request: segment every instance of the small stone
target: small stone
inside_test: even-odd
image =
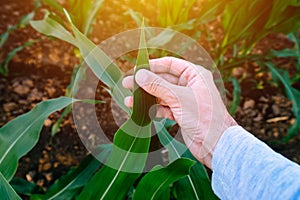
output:
[[[47,92],[49,96],[49,97],[53,97],[56,91],[57,90],[53,87],[48,87],[44,89],[47,91]]]
[[[19,84],[15,87],[14,87],[13,91],[18,94],[21,95],[26,95],[30,92],[30,88],[27,86],[21,85]]]
[[[34,84],[33,81],[29,79],[26,79],[22,81],[22,84],[27,86],[31,88],[35,85]]]
[[[18,100],[18,104],[25,105],[27,105],[28,102],[25,100]]]
[[[37,88],[34,88],[29,95],[27,99],[28,101],[32,102],[37,101],[41,101],[43,96],[42,93],[37,90]]]
[[[272,110],[274,114],[275,115],[279,115],[281,113],[280,110],[279,106],[275,104],[273,105],[272,106]]]
[[[44,175],[46,179],[48,182],[52,180],[52,173],[47,173]]]
[[[43,170],[45,171],[49,170],[51,168],[51,164],[50,163],[46,163],[45,165],[44,163]]]
[[[251,99],[250,99],[246,101],[245,100],[243,107],[243,109],[250,109],[254,108],[255,104],[255,101]]]
[[[59,162],[55,162],[54,164],[54,168],[57,168],[59,166]]]
[[[6,112],[10,112],[14,110],[18,107],[17,104],[13,102],[10,102],[3,105],[4,112],[5,111]]]
[[[46,126],[51,126],[52,122],[51,120],[47,118],[44,123],[44,126],[48,127]]]

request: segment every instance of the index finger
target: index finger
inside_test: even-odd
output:
[[[162,57],[164,58],[152,59],[150,61],[150,68],[152,72],[157,73],[168,73],[174,76],[180,77],[184,71],[188,70],[190,68],[194,68],[192,63],[189,62],[178,58],[172,57]]]

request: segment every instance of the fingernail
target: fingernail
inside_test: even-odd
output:
[[[128,86],[127,81],[127,77],[125,77],[122,81],[123,88],[124,86],[125,88]]]
[[[124,103],[127,107],[129,107],[131,106],[131,104],[132,97],[131,96],[127,96],[126,98],[125,96]]]
[[[140,85],[145,84],[146,81],[148,77],[148,70],[142,69],[141,69],[136,73],[135,78],[135,79],[137,83],[138,84]]]

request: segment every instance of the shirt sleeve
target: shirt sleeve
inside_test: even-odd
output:
[[[221,199],[265,199],[269,200],[274,199],[287,200],[291,199],[300,200],[300,166],[275,152],[264,143],[256,138],[240,126],[234,126],[227,129],[222,136],[217,144],[213,155],[212,162],[213,173],[212,176],[212,187],[216,195]]]

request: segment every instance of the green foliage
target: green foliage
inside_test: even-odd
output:
[[[97,169],[101,166],[101,164],[94,156],[90,155],[89,155],[83,159],[80,164],[76,169],[72,169],[65,175],[61,177],[47,190],[46,194],[35,194],[31,195],[30,199],[35,200],[41,200],[46,199],[44,200],[57,199],[61,199],[68,200],[75,199],[76,196],[80,193],[82,189],[87,183],[93,175]],[[110,152],[110,149],[106,150],[104,149],[100,154],[99,156],[103,157],[107,157]]]
[[[2,33],[0,36],[0,50],[7,41],[7,38],[8,40],[10,34],[14,31],[20,28],[22,28],[26,27],[33,18],[35,13],[36,12],[31,12],[21,17],[20,21],[15,25],[9,27],[6,32]]]
[[[183,177],[189,174],[189,170],[195,163],[196,162],[189,159],[184,158],[180,158],[169,164],[167,167],[163,168],[162,166],[158,166],[154,167],[151,171],[144,176],[138,184],[135,192],[133,198],[133,200],[145,199],[146,200],[163,199],[160,197],[162,197],[171,184]]]
[[[92,29],[92,26],[101,7],[104,1],[105,0],[84,1],[86,0],[69,0],[68,2],[67,0],[68,6],[68,12],[70,15],[74,24],[83,34],[87,36],[91,33]],[[56,19],[60,21],[60,22],[64,22],[64,20],[63,20],[57,16],[58,15],[64,15],[64,9],[61,4],[60,4],[55,0],[42,0],[42,2],[52,8],[55,13],[56,13]],[[54,15],[54,13],[51,14]]]
[[[32,27],[38,31],[46,35],[58,38],[67,42],[75,46],[79,49],[82,56],[85,61],[89,66],[94,73],[104,84],[108,86],[112,96],[121,107],[125,111],[129,112],[129,109],[125,106],[123,101],[124,97],[130,95],[130,91],[124,88],[121,83],[122,77],[123,79],[122,73],[120,70],[107,55],[76,28],[69,17],[69,22],[71,23],[74,36],[67,30],[58,22],[53,19],[47,14],[43,20],[37,21],[31,21]]]
[[[212,190],[210,181],[205,168],[202,164],[193,157],[185,145],[179,142],[171,136],[168,132],[165,127],[168,123],[166,124],[162,121],[155,121],[154,123],[157,130],[161,130],[157,132],[160,141],[164,146],[164,147],[168,149],[168,154],[170,162],[172,162],[182,157],[193,159],[198,162],[190,169],[190,174],[178,181],[174,183],[174,193],[177,195],[178,199],[186,198],[189,199],[219,199],[215,195]]]
[[[15,48],[11,51],[8,54],[3,64],[1,62],[0,65],[0,74],[5,75],[3,76],[7,76],[9,71],[8,66],[11,60],[18,52],[22,51],[25,47],[29,47],[35,43],[37,41],[28,41],[26,42],[22,45],[19,46]]]
[[[161,27],[171,27],[175,25],[186,23],[187,23],[189,19],[188,19],[190,11],[192,7],[195,2],[195,0],[158,0],[158,8],[159,10],[158,21]]]
[[[32,182],[28,182],[28,181],[21,178],[15,177],[10,181],[10,184],[14,190],[15,190],[17,194],[24,195],[28,196],[38,191],[39,192],[43,191],[42,190],[42,188],[41,188],[34,183]]]
[[[150,144],[151,132],[152,125],[150,117],[148,113],[151,107],[156,102],[155,98],[147,93],[135,83],[134,100],[133,112],[130,118],[119,128],[114,137],[114,144],[112,153],[107,162],[84,189],[78,199],[84,199],[88,198],[93,199],[124,199],[128,191],[142,172],[145,165]],[[150,69],[149,65],[148,54],[146,45],[144,32],[142,28],[138,55],[136,64],[135,73],[140,69]],[[97,185],[98,182],[101,182],[101,185]]]
[[[230,104],[229,107],[229,113],[232,115],[234,115],[237,111],[239,104],[240,104],[241,90],[239,81],[234,77],[233,77],[230,79],[233,85],[233,99]]]
[[[293,105],[292,110],[296,118],[294,124],[290,127],[288,131],[288,135],[283,139],[283,141],[287,141],[296,135],[299,134],[300,128],[300,101],[299,103],[300,95],[300,91],[292,87],[291,83],[291,79],[290,79],[287,71],[286,70],[278,69],[275,67],[273,63],[267,62],[265,63],[264,63],[270,70],[274,81],[279,84],[279,83],[283,85],[285,89],[287,97],[293,102]]]
[[[2,50],[2,48],[7,41],[9,37],[10,34],[14,31],[18,29],[26,27],[33,18],[35,13],[34,11],[28,14],[24,15],[17,24],[9,27],[6,32],[2,33],[0,36],[0,50]],[[35,42],[33,41],[27,41],[22,45],[15,48],[11,51],[8,54],[3,63],[0,63],[0,74],[7,76],[9,71],[8,68],[9,63],[14,56],[19,52],[21,51],[26,47],[32,46],[31,45]]]
[[[71,103],[78,101],[70,98],[63,97],[54,99],[42,102],[38,104],[29,112],[20,116],[9,122],[0,128],[0,171],[5,178],[10,181],[16,171],[19,159],[31,150],[37,142],[44,122],[47,117],[52,113],[65,107]]]
[[[5,177],[3,176],[1,172],[0,173],[0,190],[1,198],[4,199],[8,199],[21,200],[21,199],[14,190],[11,186],[7,181]]]
[[[243,41],[242,53],[248,53],[256,42],[270,33],[274,32],[278,32],[287,34],[296,30],[300,27],[300,3],[296,0],[289,0],[285,1],[277,0],[273,0],[273,2],[267,1],[256,0],[252,1],[248,0],[244,1],[238,0],[233,0],[227,4],[224,12],[223,23],[225,34],[221,47],[223,48],[222,51],[232,45]]]

